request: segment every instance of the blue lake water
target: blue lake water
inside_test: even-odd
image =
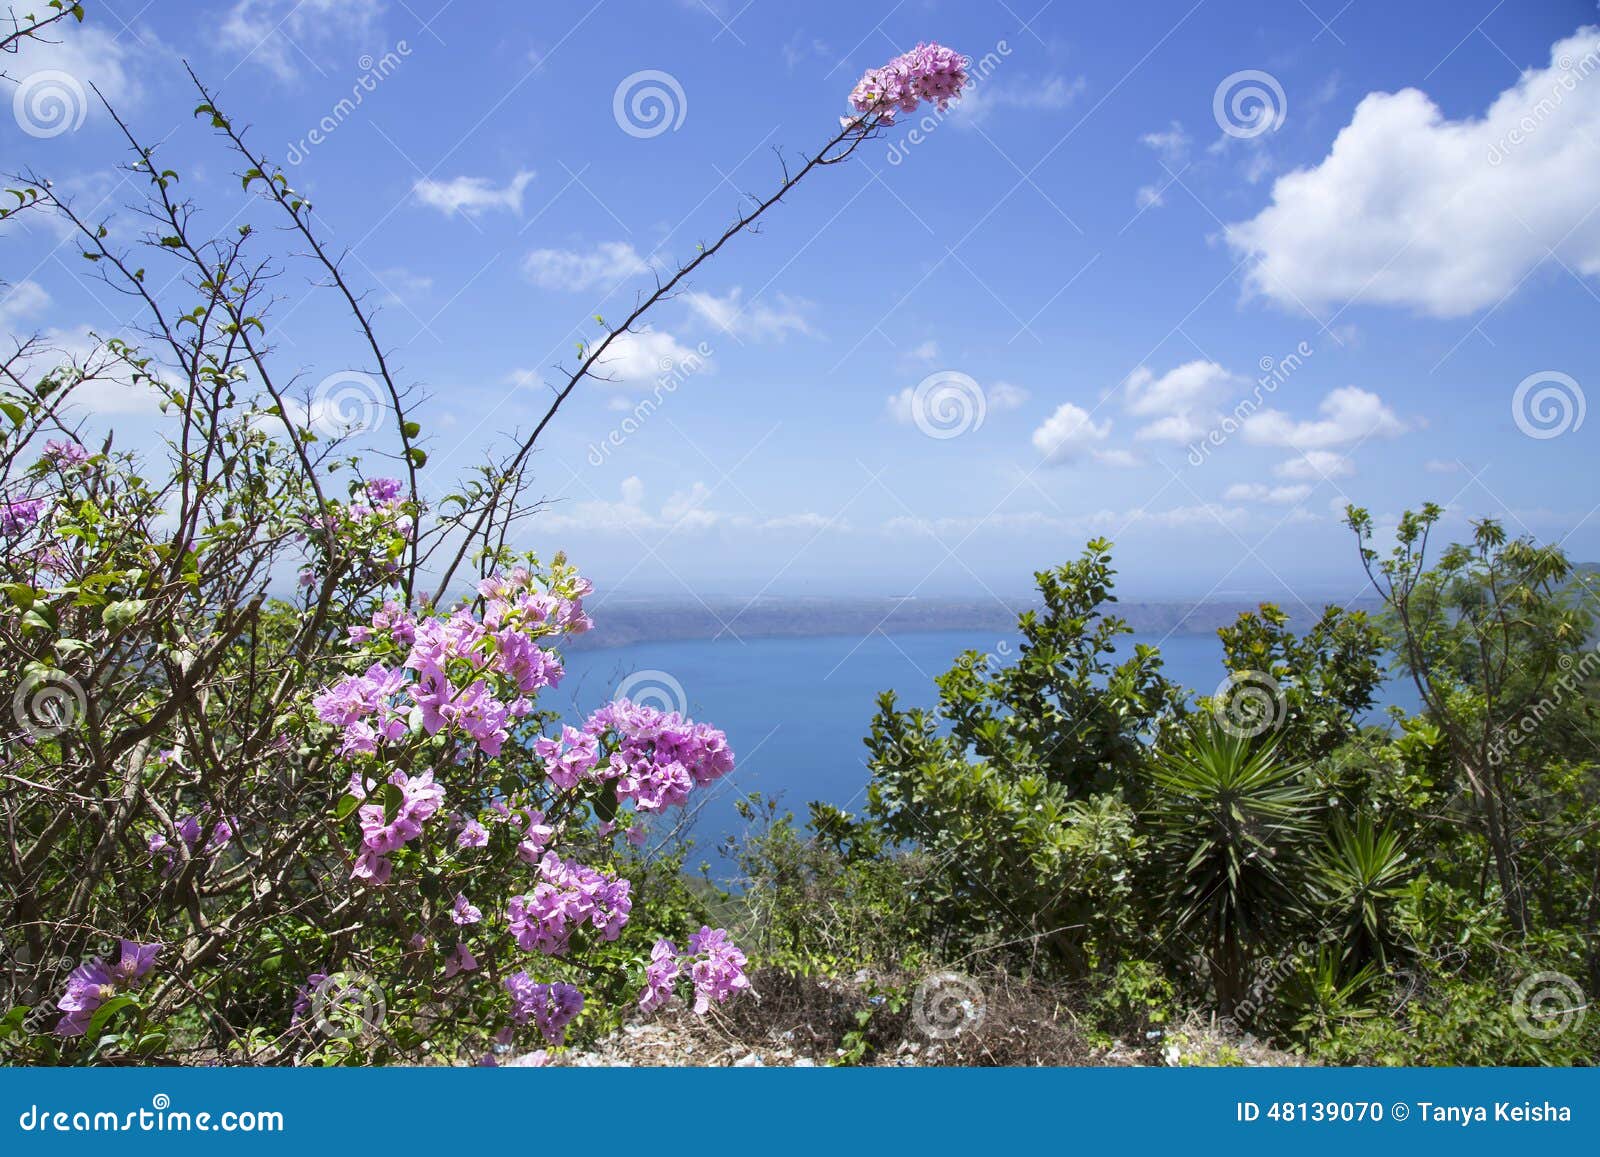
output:
[[[712,786],[693,823],[696,851],[689,866],[705,860],[719,876],[727,869],[715,850],[724,836],[743,830],[734,805],[743,793],[777,796],[800,817],[809,801],[822,800],[852,811],[863,808],[868,775],[864,743],[879,691],[895,689],[903,706],[933,707],[938,699],[933,677],[949,668],[957,655],[969,648],[990,654],[1004,644],[1012,661],[1019,639],[957,630],[889,636],[695,640],[648,643],[566,654],[567,675],[553,704],[579,718],[610,699],[630,677],[636,680],[631,697],[650,701],[650,689],[680,685],[692,716],[725,730],[737,759],[735,772]],[[1168,677],[1189,688],[1211,693],[1225,677],[1220,641],[1213,635],[1150,637],[1125,635],[1116,657],[1126,657],[1136,642],[1159,644]],[[1411,706],[1402,692],[1394,700]]]

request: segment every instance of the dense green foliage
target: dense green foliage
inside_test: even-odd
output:
[[[813,803],[808,834],[767,806],[766,823],[744,848],[748,902],[768,961],[828,973],[960,964],[975,975],[991,967],[1060,985],[1100,1031],[1138,1036],[1188,1010],[1331,1063],[1591,1064],[1600,1053],[1600,1019],[1585,1008],[1600,985],[1600,813],[1595,788],[1600,765],[1600,654],[1594,646],[1593,597],[1558,549],[1509,539],[1495,522],[1474,524],[1472,542],[1426,559],[1426,536],[1441,514],[1432,505],[1400,521],[1394,554],[1379,560],[1365,511],[1349,514],[1385,604],[1377,616],[1330,607],[1297,634],[1285,612],[1268,603],[1220,631],[1229,677],[1215,692],[1173,686],[1151,646],[1121,654],[1108,543],[1093,541],[1079,560],[1037,576],[1044,608],[1021,616],[1015,662],[969,651],[938,679],[937,710],[904,710],[886,693],[866,741],[873,780],[862,816]],[[1422,710],[1374,715],[1373,705],[1391,662],[1393,677],[1414,680]]]

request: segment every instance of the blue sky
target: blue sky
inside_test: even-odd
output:
[[[1115,540],[1127,596],[1349,598],[1362,588],[1354,547],[1334,511],[1350,500],[1388,516],[1428,498],[1448,505],[1455,533],[1485,513],[1589,560],[1600,557],[1592,458],[1600,418],[1578,419],[1600,376],[1593,336],[1600,307],[1600,16],[1589,2],[1066,4],[1011,0],[930,3],[624,2],[474,5],[426,0],[263,0],[209,4],[101,3],[58,45],[6,63],[3,167],[33,166],[102,214],[132,198],[114,170],[115,129],[97,108],[59,133],[25,132],[14,91],[42,70],[97,84],[163,154],[220,229],[242,205],[233,166],[191,115],[184,58],[314,202],[321,227],[381,308],[380,329],[404,375],[432,395],[423,412],[436,490],[539,416],[545,388],[600,316],[621,317],[655,268],[687,260],[781,170],[830,136],[859,73],[928,38],[987,63],[963,107],[867,144],[849,163],[814,172],[753,236],[736,239],[609,369],[616,383],[585,383],[535,459],[535,487],[553,503],[524,529],[525,546],[565,550],[605,588],[644,594],[1015,594],[1098,533]],[[35,225],[9,227],[0,331],[51,333],[62,346],[127,322],[126,303],[93,283],[61,234]],[[286,276],[268,331],[305,386],[363,363],[335,303]],[[155,419],[109,396],[91,420],[145,438]],[[629,111],[640,86],[666,94],[664,121]]]

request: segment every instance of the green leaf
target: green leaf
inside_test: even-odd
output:
[[[353,794],[345,793],[336,802],[334,809],[334,816],[336,820],[342,821],[352,814],[360,804],[361,800]]]
[[[92,1017],[85,1035],[92,1039],[100,1038],[104,1030],[115,1015],[123,1010],[131,1007],[138,1011],[138,1005],[133,997],[121,994],[102,1004]]]
[[[102,622],[109,629],[115,630],[128,625],[135,621],[148,604],[146,599],[124,599],[115,601],[107,605],[102,612]]]

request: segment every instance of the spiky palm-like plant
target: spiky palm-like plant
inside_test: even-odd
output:
[[[1352,825],[1341,816],[1334,819],[1325,848],[1314,860],[1312,883],[1330,930],[1339,932],[1345,960],[1351,964],[1386,963],[1393,944],[1387,915],[1411,871],[1404,844],[1397,833],[1363,815]]]
[[[1276,741],[1257,742],[1227,733],[1213,721],[1187,734],[1173,749],[1159,753],[1153,762],[1148,813],[1158,834],[1158,860],[1171,876],[1169,907],[1178,931],[1199,941],[1206,949],[1220,1012],[1230,1016],[1247,989],[1249,960],[1272,935],[1303,910],[1305,858],[1302,849],[1311,831],[1317,798],[1305,775],[1306,764],[1279,760]]]

